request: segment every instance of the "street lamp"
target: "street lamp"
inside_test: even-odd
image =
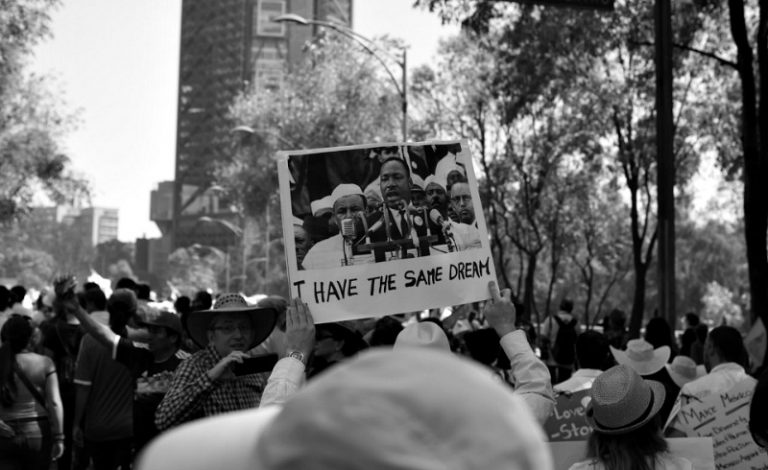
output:
[[[330,28],[336,31],[359,44],[364,50],[379,61],[391,79],[401,99],[402,119],[402,135],[403,141],[407,141],[407,107],[408,102],[407,89],[407,52],[406,48],[401,48],[401,57],[397,57],[377,46],[374,41],[356,32],[350,28],[342,24],[329,21],[308,19],[296,14],[285,14],[274,17],[271,21],[279,23],[292,23],[306,26],[309,25],[315,25]],[[402,72],[400,82],[395,76],[382,55],[386,56],[400,67]]]

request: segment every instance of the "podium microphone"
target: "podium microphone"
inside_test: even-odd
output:
[[[448,222],[437,209],[431,209],[429,213],[429,217],[432,222],[444,228],[446,228],[450,226]]]

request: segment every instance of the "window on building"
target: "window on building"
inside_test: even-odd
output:
[[[257,35],[264,36],[285,36],[285,30],[286,28],[284,23],[276,23],[271,20],[275,17],[284,14],[286,9],[286,0],[259,0],[257,10]]]

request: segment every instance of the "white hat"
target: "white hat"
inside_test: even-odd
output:
[[[363,192],[358,185],[354,184],[340,184],[335,187],[330,196],[330,202],[332,207],[338,199],[345,196],[354,195],[359,195],[364,197]]]
[[[365,187],[364,193],[367,194],[370,192],[375,193],[381,200],[382,196],[382,195],[380,187],[380,180],[381,179],[377,178],[372,182]]]
[[[419,176],[415,174],[411,175],[412,184],[424,190],[426,186],[424,180]]]
[[[453,171],[459,171],[462,175],[466,176],[466,172],[463,166],[459,165],[456,160],[456,155],[450,154],[444,157],[437,163],[434,174],[440,181],[445,181],[447,182],[449,174]]]
[[[322,198],[311,202],[310,205],[311,211],[313,216],[317,216],[320,211],[327,209],[332,211],[332,205],[331,201],[330,196],[326,196]]]
[[[293,217],[293,225],[296,226],[303,226],[303,221],[301,218],[294,216]]]
[[[441,180],[434,175],[428,175],[424,182],[424,188],[426,189],[430,184],[434,184],[439,186],[445,189],[446,183],[444,180]]]
[[[664,364],[668,372],[673,381],[680,387],[706,374],[706,371],[703,365],[697,366],[695,362],[690,357],[678,355],[674,358],[671,364]]]
[[[643,339],[634,339],[628,341],[626,351],[619,350],[611,346],[610,349],[615,359],[618,364],[625,364],[631,367],[640,375],[650,375],[662,369],[669,359],[671,352],[669,346],[662,346],[656,349],[649,343]]]
[[[394,350],[405,347],[426,347],[433,348],[447,352],[451,352],[449,341],[443,329],[433,322],[427,321],[413,323],[405,327],[398,335],[393,346]]]
[[[487,369],[466,359],[427,348],[406,348],[399,350],[374,349],[336,366],[310,382],[283,405],[231,413],[192,422],[160,435],[139,458],[137,468],[141,470],[177,469],[280,470],[302,468],[317,470],[478,468],[487,470],[506,469],[552,469],[552,460],[540,427],[522,399],[488,373]]]

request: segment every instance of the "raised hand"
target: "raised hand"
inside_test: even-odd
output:
[[[495,281],[489,281],[489,288],[491,297],[485,304],[483,313],[487,321],[494,329],[500,337],[516,330],[515,324],[516,320],[516,313],[514,305],[510,300],[511,291],[507,288],[500,292]]]
[[[314,348],[315,340],[315,327],[313,319],[308,307],[300,298],[293,298],[288,308],[286,318],[286,349],[288,352],[295,351],[301,352],[307,359]]]

